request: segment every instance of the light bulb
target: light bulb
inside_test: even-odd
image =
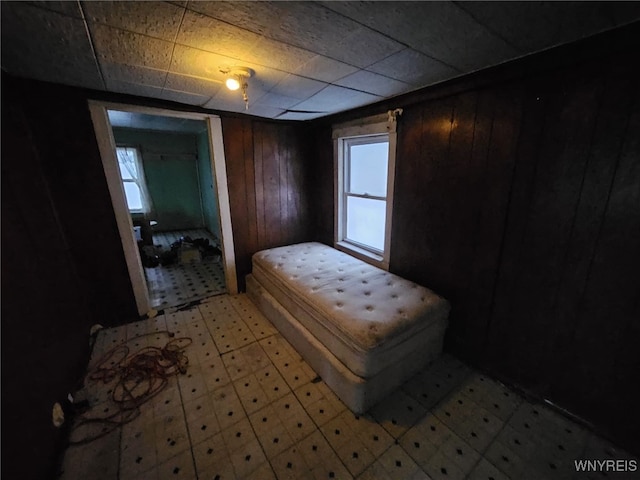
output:
[[[240,85],[240,83],[238,79],[234,77],[230,77],[226,79],[226,85],[228,89],[234,91],[239,89]]]

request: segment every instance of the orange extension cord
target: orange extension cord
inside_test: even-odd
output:
[[[117,379],[115,386],[111,391],[111,399],[118,408],[115,412],[106,416],[89,416],[83,415],[75,425],[71,433],[70,444],[81,444],[88,443],[104,436],[140,415],[139,407],[163,390],[167,386],[169,378],[180,373],[185,374],[189,361],[183,350],[193,342],[190,337],[172,338],[176,335],[168,331],[159,331],[138,336],[128,341],[139,339],[145,336],[164,334],[171,339],[162,347],[145,347],[130,355],[130,349],[125,342],[108,351],[87,374],[85,378],[93,382],[100,382],[107,384]],[[95,432],[95,424],[102,424],[102,428]],[[87,433],[82,433],[87,428]]]

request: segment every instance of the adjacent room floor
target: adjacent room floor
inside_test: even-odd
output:
[[[167,386],[140,407],[138,416],[122,426],[92,421],[81,425],[77,417],[70,439],[82,443],[68,447],[59,471],[61,479],[218,479],[471,479],[475,480],[604,478],[601,473],[577,473],[574,460],[631,459],[629,455],[545,406],[531,402],[446,354],[365,415],[353,415],[244,295],[220,295],[190,309],[99,332],[89,370],[94,377],[102,375],[109,383],[87,381],[85,389],[76,395],[76,400],[85,398],[92,407],[84,417],[110,416],[118,408],[111,399],[122,394],[122,388],[95,366],[112,367],[127,354],[165,346],[185,371],[169,377]],[[607,478],[631,478],[631,474],[609,474]],[[82,444],[94,435],[100,437]]]
[[[149,292],[151,307],[158,310],[179,305],[226,292],[224,271],[220,257],[206,256],[199,260],[183,262],[178,261],[170,265],[144,268]],[[206,229],[190,230],[153,233],[153,243],[163,251],[169,251],[172,244],[183,238],[189,237],[193,239],[208,239],[211,245],[216,245],[216,240]]]

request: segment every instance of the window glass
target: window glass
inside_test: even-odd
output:
[[[351,145],[349,149],[349,170],[348,174],[349,182],[349,193],[364,194],[381,197],[386,196],[387,186],[388,156],[388,141],[375,143]]]
[[[386,202],[381,200],[349,196],[347,199],[346,212],[347,216],[346,227],[346,239],[371,247],[381,252],[384,248],[385,226]]]
[[[123,184],[127,201],[128,207],[130,211],[138,211],[143,210],[143,206],[142,197],[140,190],[137,184],[131,181],[124,181]]]
[[[117,153],[122,180],[135,180],[137,177],[137,159],[136,150],[133,148],[117,147]]]

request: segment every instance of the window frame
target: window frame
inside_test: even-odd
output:
[[[374,117],[338,125],[333,127],[334,157],[334,190],[335,194],[334,231],[334,247],[351,255],[387,271],[389,267],[394,185],[395,181],[395,167],[397,138],[395,117],[387,114],[383,114]],[[387,184],[385,200],[386,204],[385,215],[384,245],[381,251],[346,238],[346,200],[347,196],[345,187],[348,183],[346,168],[348,160],[345,156],[350,145],[361,143],[366,143],[367,138],[379,137],[386,134],[388,142]],[[376,195],[368,198],[378,198]]]
[[[138,188],[143,205],[141,209],[129,209],[128,202],[125,191],[125,203],[130,214],[143,215],[150,213],[150,209],[148,205],[148,199],[145,200],[146,191],[145,193],[142,188],[135,179],[126,179],[122,177],[122,173],[119,161],[118,150],[121,149],[131,149],[135,151],[136,159],[136,168],[142,167],[142,154],[141,149],[138,145],[122,144],[116,144],[116,159],[118,166],[118,171],[120,175],[120,179],[123,184],[123,190],[124,188],[124,183],[129,182],[134,184]],[[144,173],[144,169],[140,172],[136,172],[142,177],[142,182],[147,182]]]

